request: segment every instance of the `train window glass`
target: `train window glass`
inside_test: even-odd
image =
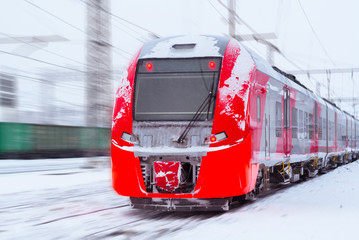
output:
[[[276,137],[281,137],[282,135],[282,106],[280,102],[276,102],[275,108],[276,112]]]
[[[334,116],[334,120],[335,126],[334,135],[335,139],[338,139],[338,132],[339,132],[341,131],[337,129],[341,126],[339,125],[338,127],[338,122],[337,115],[335,112]]]
[[[308,126],[309,132],[309,139],[313,139],[313,114],[309,114],[309,120],[308,125],[309,127]]]
[[[292,138],[298,138],[298,110],[295,108],[293,108],[292,111]]]
[[[342,128],[342,141],[346,141],[346,127],[343,123]]]
[[[221,58],[215,57],[210,57],[208,58],[204,58],[170,59],[147,59],[139,60],[137,67],[137,74],[160,73],[187,73],[192,72],[196,73],[201,72],[207,72],[220,71],[221,62]]]
[[[304,115],[304,136],[305,134],[304,138],[307,139],[308,139],[309,133],[309,128],[308,123],[309,125],[308,113],[305,112]]]
[[[260,120],[261,106],[260,100],[260,96],[258,94],[257,96],[257,119],[258,123]]]
[[[322,127],[323,125],[322,130],[323,128],[322,133],[322,139],[325,140],[328,138],[327,133],[327,129],[326,131],[327,127],[326,129],[327,121],[327,119],[325,118],[323,118],[323,122],[322,125],[323,123]]]
[[[303,111],[301,110],[299,110],[299,137],[300,139],[304,139],[304,131],[303,116]]]
[[[146,67],[147,60],[140,61],[138,65],[138,71],[136,75],[134,99],[134,120],[145,121],[190,121],[199,109],[202,104],[206,105],[199,114],[199,120],[212,120],[213,118],[219,75],[220,58],[201,58],[199,59],[189,59],[173,60],[163,59],[151,60],[151,71],[148,71]],[[209,68],[209,61],[215,61],[215,68]]]
[[[322,140],[323,130],[323,121],[322,117],[319,117],[319,124],[318,128],[319,126],[318,133],[318,139],[321,140]]]

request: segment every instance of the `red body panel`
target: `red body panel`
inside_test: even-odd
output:
[[[141,171],[139,160],[132,152],[124,151],[113,145],[112,145],[113,181],[113,187],[119,194],[124,196],[139,197],[166,198],[217,198],[235,196],[241,195],[249,192],[254,189],[258,168],[258,164],[251,164],[250,155],[251,157],[251,133],[247,138],[241,143],[224,150],[210,152],[203,158],[199,176],[194,193],[187,194],[173,193],[146,193]],[[214,164],[219,161],[223,161],[223,164]]]
[[[267,92],[266,88],[269,78],[270,77],[261,72],[256,71],[255,76],[255,82],[252,86],[250,98],[250,113],[251,119],[250,126],[252,130],[252,153],[256,153],[260,152],[260,148],[264,121],[264,116]],[[260,118],[258,122],[257,113],[258,109],[257,100],[258,95],[260,98]],[[258,154],[252,154],[253,160],[259,160]]]

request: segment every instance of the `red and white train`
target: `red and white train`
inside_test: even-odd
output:
[[[131,62],[120,81],[115,100],[113,119],[111,152],[112,160],[113,188],[121,195],[129,196],[133,207],[140,208],[163,208],[167,210],[228,210],[232,201],[269,189],[271,184],[287,183],[314,176],[338,165],[355,160],[359,157],[359,121],[341,110],[334,104],[315,95],[292,76],[274,68],[261,58],[235,40],[217,36],[180,36],[158,39],[145,44]]]

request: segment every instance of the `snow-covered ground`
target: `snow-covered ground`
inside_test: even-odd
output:
[[[328,173],[305,182],[298,183],[269,195],[235,208],[226,213],[173,213],[131,209],[127,198],[119,196],[111,189],[109,159],[104,159],[24,160],[0,160],[0,239],[292,239],[357,239],[358,235],[357,231],[359,208],[359,161],[338,168]],[[89,168],[95,164],[96,168]]]

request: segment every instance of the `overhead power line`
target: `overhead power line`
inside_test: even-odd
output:
[[[208,1],[210,4],[219,15],[223,17],[224,21],[225,20],[228,24],[229,22],[225,16],[215,7],[211,1]]]
[[[33,3],[28,0],[24,0],[24,1],[33,6],[53,17],[67,25],[85,34],[88,34],[80,28],[70,23],[55,15],[41,7]]]
[[[51,54],[62,58],[65,59],[69,60],[76,63],[86,66],[84,63],[73,59],[62,55],[52,51],[45,49],[44,49],[40,46],[33,44],[29,43],[22,39],[25,39],[23,38],[14,37],[4,33],[0,33],[0,34],[5,36],[9,38],[15,40],[11,42],[14,43],[17,41],[18,44],[19,42],[30,46],[36,48],[40,50]],[[33,38],[36,39],[36,37]],[[39,42],[41,42],[40,40]]]
[[[296,70],[286,71],[288,72],[295,75],[305,74],[309,73],[310,74],[319,74],[336,73],[344,73],[359,72],[359,68],[328,68],[326,69],[316,69],[300,70]]]
[[[1,50],[0,49],[0,53],[2,53],[10,55],[27,59],[38,62],[53,66],[70,70],[84,73],[86,72],[78,69],[67,67],[53,63],[44,61],[39,59],[33,58],[26,56],[18,54],[5,51]]]
[[[139,25],[129,21],[107,10],[100,6],[98,6],[100,10],[104,11],[105,12],[113,17],[129,24],[140,29],[152,34],[154,36],[158,38],[160,37],[160,35],[156,33],[154,33],[154,32]],[[89,0],[90,2],[94,4],[93,1]],[[80,0],[83,1],[84,3],[84,0]],[[86,1],[85,3],[87,4]]]
[[[258,32],[248,24],[241,18],[239,16],[237,13],[232,13],[235,15],[236,19],[237,22],[246,26],[249,30],[255,34],[258,34]],[[231,9],[222,2],[219,0],[217,1],[225,8],[229,11],[233,11]]]
[[[309,19],[308,16],[305,11],[300,0],[298,0],[298,2],[303,13],[304,14],[307,21],[313,33],[320,45],[322,49],[328,58],[335,67],[336,65],[332,59],[331,58],[324,46],[319,37],[318,36],[318,35],[314,29],[314,28]]]
[[[44,12],[60,21],[65,24],[76,30],[81,32],[87,36],[88,35],[87,32],[76,26],[66,21],[50,12],[39,6],[33,3],[28,0],[24,0],[24,1],[33,6]],[[131,56],[134,55],[124,50],[112,45],[108,43],[106,43],[112,46],[114,48],[118,50]],[[89,36],[90,38],[92,37],[90,36]],[[95,38],[94,40],[96,40]]]
[[[0,38],[0,44],[11,44],[16,43],[19,41],[25,42],[28,43],[42,43],[47,42],[45,43],[52,42],[65,42],[70,40],[58,35],[43,35],[41,36],[26,36],[16,37],[16,39],[12,38],[14,37]],[[8,36],[7,34],[1,33],[4,35]]]

